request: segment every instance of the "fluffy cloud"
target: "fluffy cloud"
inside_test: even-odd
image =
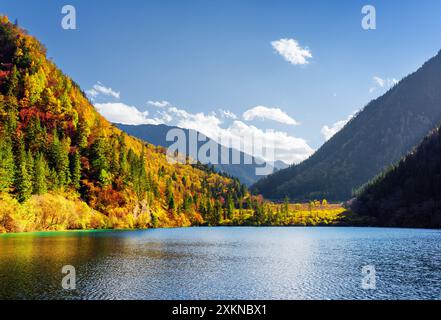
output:
[[[292,125],[296,125],[299,123],[294,119],[292,118],[279,108],[273,108],[262,106],[256,106],[246,111],[243,115],[243,120],[250,121],[257,118],[262,120],[266,119],[271,120],[282,123]]]
[[[155,121],[156,121],[161,124],[163,124],[170,123],[173,119],[173,117],[166,111],[157,111],[156,114]]]
[[[396,78],[386,78],[384,79],[378,76],[374,76],[373,79],[374,86],[369,89],[369,92],[372,93],[378,89],[385,88],[389,88],[393,86],[399,82]]]
[[[287,61],[295,65],[305,65],[309,63],[308,59],[312,58],[312,54],[308,48],[302,48],[299,44],[297,40],[293,39],[281,39],[276,41],[271,42],[272,47]]]
[[[350,115],[349,115],[347,119],[339,121],[335,123],[331,126],[326,125],[322,127],[321,132],[327,142],[330,138],[331,138],[345,126],[349,121],[355,117],[356,113],[356,112]]]
[[[193,114],[186,111],[182,109],[176,107],[172,107],[168,109],[168,113],[175,119],[175,123],[178,127],[196,130],[213,139],[218,140],[219,137],[222,136],[222,130],[221,128],[222,120],[218,118],[215,114],[205,114],[201,112]]]
[[[147,103],[152,106],[159,108],[163,108],[171,106],[171,105],[168,101],[162,100],[164,101],[148,101]]]
[[[110,122],[123,124],[130,125],[153,124],[160,124],[157,120],[148,118],[148,111],[143,112],[139,111],[136,107],[127,105],[123,103],[118,102],[116,103],[99,103],[95,104],[95,108]]]
[[[304,139],[293,137],[284,132],[269,130],[263,130],[238,120],[236,116],[231,112],[221,110],[217,113],[213,112],[208,114],[202,112],[196,113],[191,113],[170,104],[156,111],[153,117],[149,117],[148,111],[141,112],[137,107],[128,105],[121,102],[95,103],[96,109],[110,122],[133,125],[152,124],[156,125],[161,124],[169,124],[184,128],[197,130],[208,137],[221,143],[228,147],[233,147],[252,155],[269,161],[278,160],[282,160],[287,163],[297,163],[302,161],[309,157],[314,151],[307,143]],[[291,118],[282,112],[275,118],[291,124],[297,123]],[[239,145],[235,145],[238,141],[243,142]],[[252,119],[255,115],[249,115]],[[223,123],[228,120],[228,124]]]
[[[119,99],[120,97],[120,92],[115,92],[112,88],[104,86],[101,82],[98,81],[90,90],[86,91],[87,95],[92,98],[95,98],[101,95],[109,97],[114,97],[112,98]]]
[[[254,126],[246,124],[240,121],[235,121],[227,130],[233,135],[233,139],[237,139],[241,137],[253,137],[255,141],[260,141],[264,142],[268,153],[274,155],[273,159],[266,154],[261,154],[254,152],[254,155],[269,161],[276,160],[281,160],[289,164],[299,163],[309,157],[314,153],[314,149],[312,149],[304,139],[293,137],[284,132],[272,130],[264,131]],[[245,146],[244,151],[250,150],[250,146]]]
[[[208,114],[200,113],[192,114],[180,108],[172,107],[167,110],[174,118],[178,127],[193,129],[198,131],[210,138],[219,142],[228,147],[234,147],[249,154],[268,160],[282,160],[287,163],[298,163],[304,160],[313,154],[314,150],[307,143],[304,139],[293,137],[284,132],[271,130],[265,131],[253,126],[238,120],[233,121],[230,125],[225,126],[222,120],[214,114]],[[265,144],[266,150],[261,154],[260,146],[255,146],[256,142]],[[244,145],[238,146],[233,144],[238,141],[242,141]],[[251,136],[254,140],[248,140]],[[274,159],[270,156],[274,153]]]

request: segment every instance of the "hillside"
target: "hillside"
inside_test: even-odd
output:
[[[328,141],[312,156],[300,164],[275,173],[257,182],[252,188],[256,192],[261,193],[267,198],[279,199],[287,196],[292,200],[317,199],[324,198],[335,201],[344,201],[350,198],[353,190],[361,186],[392,164],[398,161],[423,139],[425,135],[439,125],[441,120],[441,52],[422,66],[419,70],[405,78],[382,96],[371,102],[339,132]]]
[[[221,154],[224,152],[229,154],[232,160],[233,149],[227,148],[218,144],[214,140],[207,138],[206,142],[198,142],[198,146],[197,151],[204,143],[212,143],[217,146],[218,154],[218,164],[213,165],[216,170],[227,174],[230,176],[238,178],[240,181],[248,186],[258,181],[262,176],[256,175],[256,168],[264,166],[263,160],[259,160],[249,156],[252,160],[253,164],[244,164],[245,153],[241,152],[240,153],[241,164],[220,164],[221,160]],[[183,129],[176,127],[164,125],[131,125],[115,124],[118,128],[131,135],[157,146],[169,147],[174,142],[167,141],[166,138],[167,132],[172,129],[180,129],[184,131],[187,138],[187,146],[189,145],[190,137],[190,130],[199,135],[199,132],[193,130]],[[281,161],[276,161],[273,166],[274,166],[275,170],[286,168],[288,165]],[[188,155],[188,146],[187,148],[187,157]]]
[[[217,174],[205,167],[167,163],[164,147],[156,147],[129,136],[105,120],[95,109],[78,86],[58,69],[55,64],[46,58],[46,50],[39,42],[25,31],[9,22],[8,17],[0,16],[0,232],[13,232],[39,230],[106,228],[133,228],[182,226],[206,223],[218,224],[226,208],[235,206],[247,196],[246,188],[236,180]]]
[[[351,209],[358,215],[370,218],[371,224],[385,226],[441,228],[441,126],[425,138],[418,148],[404,158],[399,162],[364,186],[358,192],[358,197],[351,202]]]

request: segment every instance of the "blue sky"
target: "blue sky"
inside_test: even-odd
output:
[[[0,12],[7,15],[42,41],[48,49],[48,55],[92,97],[99,110],[112,121],[133,122],[163,122],[199,129],[208,135],[220,132],[233,135],[242,132],[257,132],[263,135],[266,129],[276,130],[272,137],[280,142],[281,149],[277,158],[290,162],[298,162],[320,146],[330,134],[343,125],[352,114],[383,93],[394,83],[415,70],[441,49],[441,2],[437,0],[332,1],[328,0],[303,1],[223,0],[110,1],[98,0],[45,1],[3,0],[0,6]],[[77,30],[65,30],[61,28],[61,8],[67,4],[73,5],[77,12]],[[361,29],[361,8],[367,4],[374,5],[377,13],[377,30]],[[309,53],[305,64],[288,62],[275,48],[291,52],[297,42],[297,49]],[[154,106],[147,101],[168,102]],[[227,115],[219,110],[230,111]]]

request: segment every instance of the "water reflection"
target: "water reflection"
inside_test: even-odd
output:
[[[0,236],[0,298],[37,299],[439,299],[441,295],[441,232],[432,230],[337,228],[190,228],[135,231],[76,232]],[[361,268],[365,265],[375,265],[377,272],[377,290],[361,290]],[[72,292],[61,289],[62,265],[74,265],[77,272],[77,289]]]

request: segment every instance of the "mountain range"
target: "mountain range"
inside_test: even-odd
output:
[[[197,225],[290,225],[295,224],[310,225],[338,223],[343,209],[338,205],[329,205],[327,201],[310,201],[306,204],[289,204],[288,200],[318,200],[346,201],[355,195],[347,204],[349,210],[365,224],[385,226],[441,227],[441,57],[441,51],[414,73],[406,77],[381,97],[371,102],[313,155],[302,163],[278,171],[258,181],[255,169],[261,166],[259,159],[253,158],[253,165],[214,165],[169,163],[166,150],[173,142],[166,141],[167,132],[178,127],[145,125],[135,126],[111,124],[100,115],[78,85],[61,71],[46,55],[46,49],[40,42],[4,16],[0,16],[0,233],[45,230],[171,227]],[[254,183],[252,190],[271,199],[285,199],[284,203],[273,203],[249,193],[246,184]],[[208,143],[215,145],[219,154],[236,152],[209,139]],[[182,129],[188,138],[199,132]],[[279,168],[286,165],[278,161],[273,167]],[[240,152],[241,159],[248,155]]]
[[[207,137],[206,141],[198,141],[197,152],[206,143],[214,145],[218,152],[218,159],[217,164],[203,163],[209,165],[213,165],[216,170],[237,178],[243,183],[249,186],[258,181],[262,176],[258,175],[256,169],[264,167],[266,163],[265,161],[234,149],[226,147],[217,143],[217,142]],[[173,141],[167,141],[166,137],[168,132],[173,129],[179,129],[184,132],[186,139],[186,155],[189,156],[189,148],[191,132],[196,136],[200,136],[199,132],[194,130],[184,129],[175,126],[159,125],[152,125],[148,124],[144,125],[133,125],[115,124],[117,127],[131,135],[155,145],[167,148],[175,142]],[[233,159],[232,154],[236,151],[240,157],[240,164],[221,164],[221,154],[229,154],[229,159]],[[277,171],[288,167],[288,165],[282,161],[278,160],[269,165],[271,171]],[[251,160],[251,164],[247,164],[244,160],[247,156]]]
[[[414,148],[432,130],[441,123],[441,51],[436,56],[425,63],[420,69],[406,77],[382,96],[372,101],[336,134],[309,158],[301,163],[279,171],[262,179],[251,187],[254,192],[263,194],[266,198],[277,199],[288,197],[292,200],[310,200],[323,198],[333,201],[344,201],[352,197],[353,191],[399,160]]]

